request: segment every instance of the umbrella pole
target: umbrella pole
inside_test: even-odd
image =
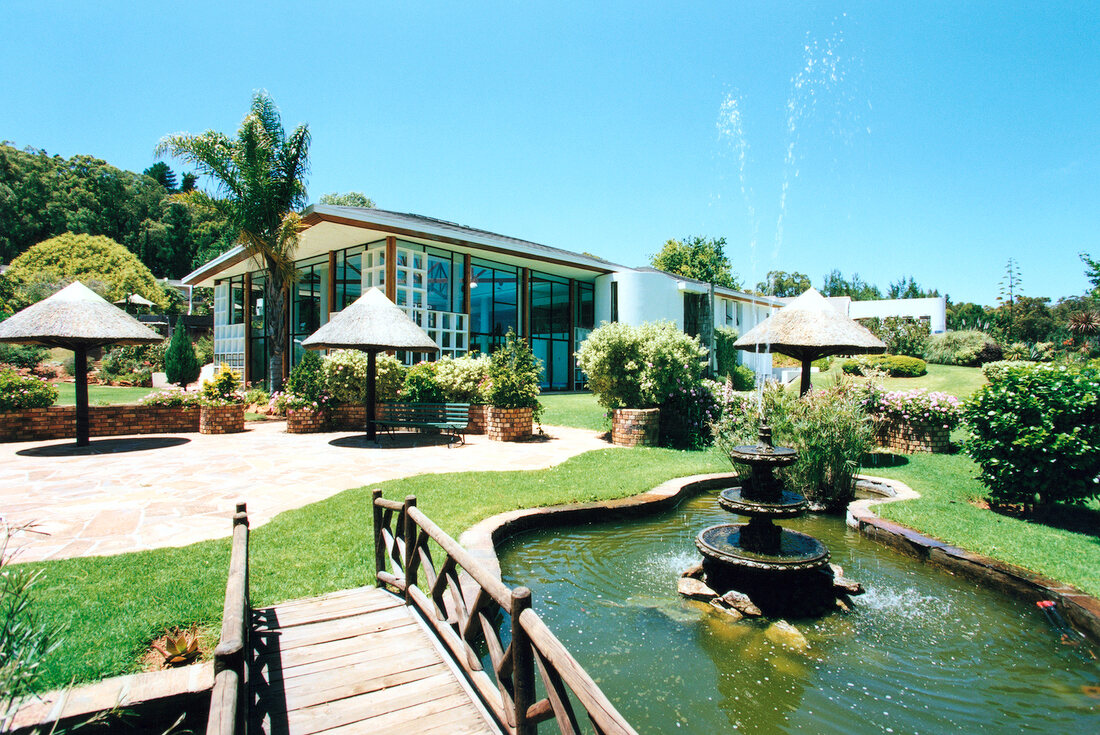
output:
[[[87,368],[87,348],[82,345],[74,346],[74,370],[76,374],[75,391],[76,417],[76,446],[81,447],[89,445],[89,420],[88,397]]]
[[[376,397],[376,351],[368,351],[368,364],[367,393],[366,397],[367,403],[367,439],[372,442],[376,441],[375,409]]]
[[[804,359],[802,362],[801,378],[800,383],[800,397],[805,395],[810,390],[811,384],[810,375],[811,377],[812,359]]]

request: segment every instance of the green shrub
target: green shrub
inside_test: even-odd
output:
[[[338,350],[326,357],[323,362],[325,380],[328,391],[336,402],[346,404],[364,405],[366,401],[368,370],[368,355],[360,350]],[[375,396],[377,401],[395,401],[405,381],[406,368],[395,356],[379,352],[376,356]]]
[[[881,319],[876,317],[859,320],[862,324],[883,341],[889,354],[916,357],[923,357],[930,337],[930,325],[923,320],[912,317],[888,317]]]
[[[987,334],[974,330],[948,332],[930,336],[924,359],[931,363],[973,367],[1002,359],[1004,350]]]
[[[489,383],[486,393],[486,399],[489,405],[500,408],[533,408],[533,421],[540,422],[542,407],[538,400],[540,389],[541,362],[535,358],[526,341],[517,337],[510,328],[503,343],[491,356],[489,370]]]
[[[201,398],[198,392],[187,392],[176,390],[166,390],[151,394],[145,397],[140,402],[144,405],[176,407],[174,406],[195,407],[200,406]]]
[[[862,356],[847,360],[841,364],[841,369],[845,374],[854,375],[863,375],[869,369],[880,369],[892,377],[918,377],[927,374],[927,366],[924,360],[918,358],[902,355],[875,355],[873,356]]]
[[[182,320],[178,320],[167,350],[164,355],[164,364],[167,382],[184,387],[198,379],[201,368],[193,346],[184,329]]]
[[[200,366],[212,363],[214,355],[214,346],[212,337],[203,337],[195,341],[194,346],[195,350]]]
[[[50,407],[57,400],[58,392],[54,386],[35,376],[22,376],[10,369],[0,370],[0,411],[9,411],[27,408]]]
[[[1030,354],[1029,346],[1023,342],[1014,342],[1003,349],[1003,358],[1007,361],[1026,361]]]
[[[271,396],[266,390],[261,387],[251,387],[246,390],[244,394],[244,402],[246,405],[265,406],[270,402]]]
[[[578,363],[589,379],[589,387],[606,409],[657,407],[676,390],[684,386],[698,386],[705,366],[705,352],[697,338],[687,335],[670,322],[656,322],[634,327],[621,323],[604,324],[590,334],[577,353]]]
[[[401,401],[415,403],[441,403],[446,401],[442,390],[435,379],[435,363],[427,362],[421,362],[409,368],[405,376],[404,384],[399,397]]]
[[[49,350],[43,347],[34,345],[20,345],[0,343],[0,363],[18,368],[30,369],[35,367],[49,356]]]
[[[870,447],[873,436],[873,426],[863,406],[863,396],[853,386],[843,385],[812,391],[801,398],[777,385],[771,385],[762,392],[763,412],[772,427],[775,445],[794,447],[799,452],[796,463],[781,473],[788,487],[803,494],[816,510],[841,510],[854,498],[854,476],[862,456]],[[714,427],[715,444],[725,452],[740,444],[756,444],[760,420],[760,398],[756,393],[724,395],[722,415]]]
[[[1039,362],[1050,362],[1054,360],[1057,355],[1057,349],[1053,342],[1038,342],[1029,346],[1029,355],[1030,361]]]
[[[220,367],[218,373],[210,380],[203,383],[201,393],[201,401],[203,405],[214,406],[237,404],[243,402],[243,397],[241,393],[241,382],[236,372],[223,363]]]
[[[1024,369],[1029,369],[1039,363],[1020,359],[1011,358],[1005,360],[986,363],[981,369],[988,382],[993,383],[1000,382],[1009,371],[1017,368]]]
[[[661,445],[678,449],[687,449],[698,450],[709,446],[712,441],[711,427],[719,415],[719,402],[709,385],[717,385],[710,381],[702,381],[698,384],[679,388],[673,391],[660,406],[660,424],[659,435]]]
[[[286,393],[294,395],[307,403],[320,401],[325,390],[325,382],[321,359],[318,353],[312,350],[307,350],[291,371],[285,385]]]
[[[467,355],[459,358],[444,357],[436,362],[436,380],[448,402],[479,404],[487,403],[486,394],[489,384],[490,357],[481,355]]]
[[[746,391],[753,390],[756,385],[756,373],[749,367],[742,365],[738,365],[727,376],[731,383],[733,390],[740,391]]]
[[[727,375],[732,375],[739,366],[738,361],[738,350],[733,346],[739,335],[736,329],[723,326],[715,327],[714,333],[716,366],[716,372],[719,377],[723,377]]]
[[[1022,504],[1027,510],[1039,503],[1063,502],[1077,504],[1100,495],[1100,371],[1093,368],[1039,365],[1006,370],[1000,380],[980,388],[965,405],[965,418],[971,434],[964,447],[981,468],[980,479],[989,491],[989,501],[994,504]]]

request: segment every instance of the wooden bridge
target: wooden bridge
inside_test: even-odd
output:
[[[420,512],[412,495],[402,503],[386,500],[377,489],[372,497],[375,556],[375,585],[253,610],[249,604],[248,523],[244,505],[237,508],[220,644],[215,651],[215,675],[207,735],[347,733],[407,733],[536,735],[542,722],[567,735],[589,731],[599,735],[634,735],[633,730],[531,607],[531,592],[523,587],[511,589],[481,567],[460,545]]]

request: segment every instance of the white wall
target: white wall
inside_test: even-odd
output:
[[[881,318],[896,316],[919,318],[925,317],[929,319],[930,330],[933,334],[945,332],[946,326],[946,297],[932,297],[930,298],[858,301],[852,300],[847,311],[850,319],[859,319],[876,317]]]
[[[610,274],[598,276],[595,282],[595,316],[596,324],[611,320],[610,285],[613,281],[618,283],[619,322],[635,326],[646,322],[661,321],[672,321],[683,330],[683,297],[675,279],[662,273],[642,271],[620,271]]]

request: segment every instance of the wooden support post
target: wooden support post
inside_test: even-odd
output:
[[[529,723],[527,715],[529,707],[534,703],[536,697],[533,654],[530,639],[520,623],[520,615],[532,605],[530,589],[522,586],[511,590],[511,643],[513,667],[513,699],[515,711],[515,735],[535,735],[538,723]]]
[[[396,303],[396,276],[397,254],[396,237],[392,236],[387,236],[385,242],[385,295],[391,301]]]
[[[74,349],[75,391],[75,424],[76,446],[81,447],[88,446],[90,442],[89,436],[90,430],[87,373],[87,346],[77,344]]]
[[[417,575],[416,562],[418,558],[415,552],[417,533],[417,526],[409,514],[409,510],[417,505],[415,495],[408,495],[405,500],[403,513],[404,521],[405,553],[405,599],[407,605],[413,604],[410,590],[417,584]]]
[[[376,573],[375,580],[376,587],[384,587],[385,583],[380,579],[379,574],[385,571],[386,563],[385,545],[381,535],[383,514],[383,510],[376,502],[382,498],[382,490],[377,488],[372,491],[373,541]]]
[[[471,293],[472,271],[472,257],[468,254],[464,254],[463,259],[464,266],[463,269],[464,276],[463,291],[463,302],[462,307],[463,313],[467,315],[467,323],[469,328],[469,317],[471,313]]]

